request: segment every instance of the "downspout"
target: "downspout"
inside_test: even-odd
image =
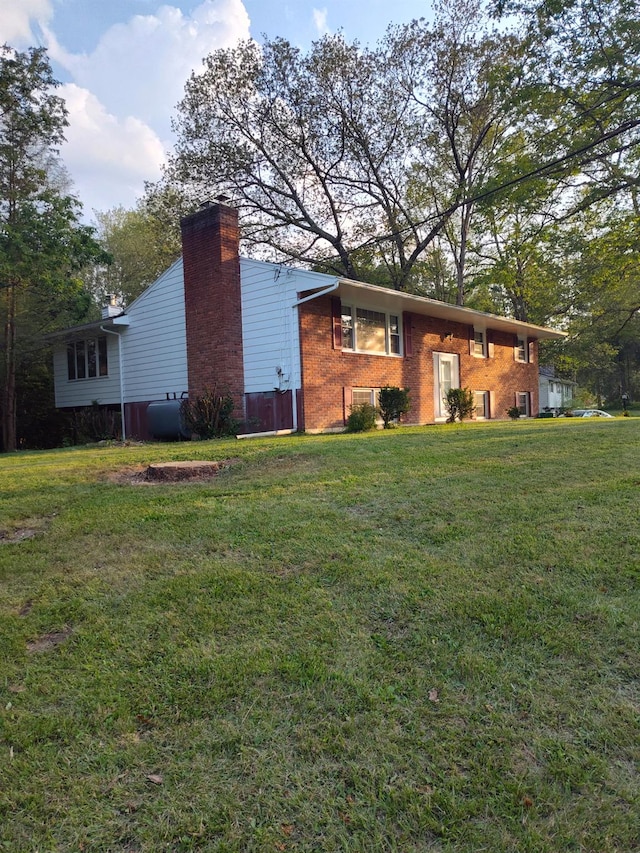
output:
[[[101,325],[99,329],[107,334],[115,335],[118,339],[119,379],[120,377],[120,397],[121,419],[121,426],[122,442],[126,440],[125,408],[124,397],[124,382],[121,338],[121,334],[112,330],[108,329]]]
[[[296,301],[291,308],[295,311],[301,305],[312,300],[326,295],[338,289],[341,279],[336,279],[333,284],[324,289],[309,295]],[[293,430],[296,433],[298,429],[298,413],[297,390],[294,386],[292,390]],[[294,336],[292,327],[292,333],[290,337],[291,345],[291,360],[292,368],[296,361],[295,356]],[[299,361],[300,367],[300,386],[302,390],[302,366],[300,357]],[[300,351],[300,339],[298,345]]]

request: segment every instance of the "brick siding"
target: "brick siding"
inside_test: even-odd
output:
[[[490,330],[492,358],[478,358],[469,353],[469,325],[444,321],[414,313],[410,315],[412,347],[412,355],[404,357],[396,357],[360,354],[333,348],[331,297],[320,297],[301,306],[299,315],[302,370],[302,386],[304,390],[304,428],[311,431],[343,428],[346,419],[344,388],[393,386],[410,387],[411,409],[405,417],[407,423],[431,423],[435,420],[434,397],[433,352],[455,353],[459,355],[460,385],[475,391],[491,391],[491,418],[506,418],[506,410],[516,404],[515,393],[529,391],[532,415],[538,412],[537,342],[532,345],[531,362],[519,363],[514,358],[515,336],[509,333]],[[452,333],[452,339],[445,339],[445,333]]]
[[[239,231],[237,210],[221,205],[210,205],[181,220],[184,271],[188,382],[190,396],[202,394],[205,389],[215,387],[232,395],[235,403],[234,416],[244,419],[244,384],[239,249]]]

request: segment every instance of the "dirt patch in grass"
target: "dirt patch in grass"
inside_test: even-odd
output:
[[[34,537],[40,531],[34,528],[27,527],[21,528],[11,531],[0,531],[0,544],[6,544],[20,542]]]
[[[27,643],[27,651],[30,653],[37,653],[49,651],[66,641],[72,633],[72,630],[69,626],[60,631],[50,632],[42,635],[34,640]]]
[[[29,517],[18,522],[18,526],[11,529],[5,528],[0,528],[0,545],[5,544],[13,544],[22,542],[31,539],[44,532],[50,522],[50,517]]]
[[[133,484],[158,485],[189,482],[198,482],[211,479],[241,460],[237,459],[227,459],[219,461],[205,461],[201,460],[189,461],[175,461],[160,463],[154,463],[146,467],[129,468],[112,474],[109,479],[118,483]]]

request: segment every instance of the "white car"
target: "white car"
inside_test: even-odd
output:
[[[590,417],[608,418],[612,418],[612,415],[604,411],[596,409],[573,409],[572,412],[572,416],[585,418]]]

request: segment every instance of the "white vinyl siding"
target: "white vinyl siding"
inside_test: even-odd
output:
[[[187,370],[183,267],[181,258],[171,267],[132,304],[127,312],[131,324],[124,330],[122,346],[123,351],[125,402],[139,402],[165,399],[167,393],[179,395],[188,388]]]
[[[114,335],[106,335],[108,375],[82,379],[69,379],[67,355],[67,341],[58,341],[53,356],[53,363],[55,383],[55,405],[59,408],[91,405],[94,400],[102,405],[120,403],[120,392],[118,350],[118,341]],[[86,338],[95,337],[96,331],[87,332]]]
[[[125,402],[140,402],[165,399],[167,393],[179,395],[187,389],[186,339],[182,261],[179,260],[133,302],[127,311],[128,325],[114,326],[113,331],[122,336],[123,388]],[[54,366],[57,407],[86,406],[96,400],[101,404],[120,404],[120,361],[116,334],[106,333],[109,376],[69,381],[67,361],[67,341],[59,341],[54,354]],[[87,333],[86,338],[103,333],[97,329]]]
[[[300,388],[300,367],[298,310],[293,308],[300,292],[329,287],[335,278],[318,273],[312,273],[265,262],[240,258],[244,373],[246,393],[251,393]]]

